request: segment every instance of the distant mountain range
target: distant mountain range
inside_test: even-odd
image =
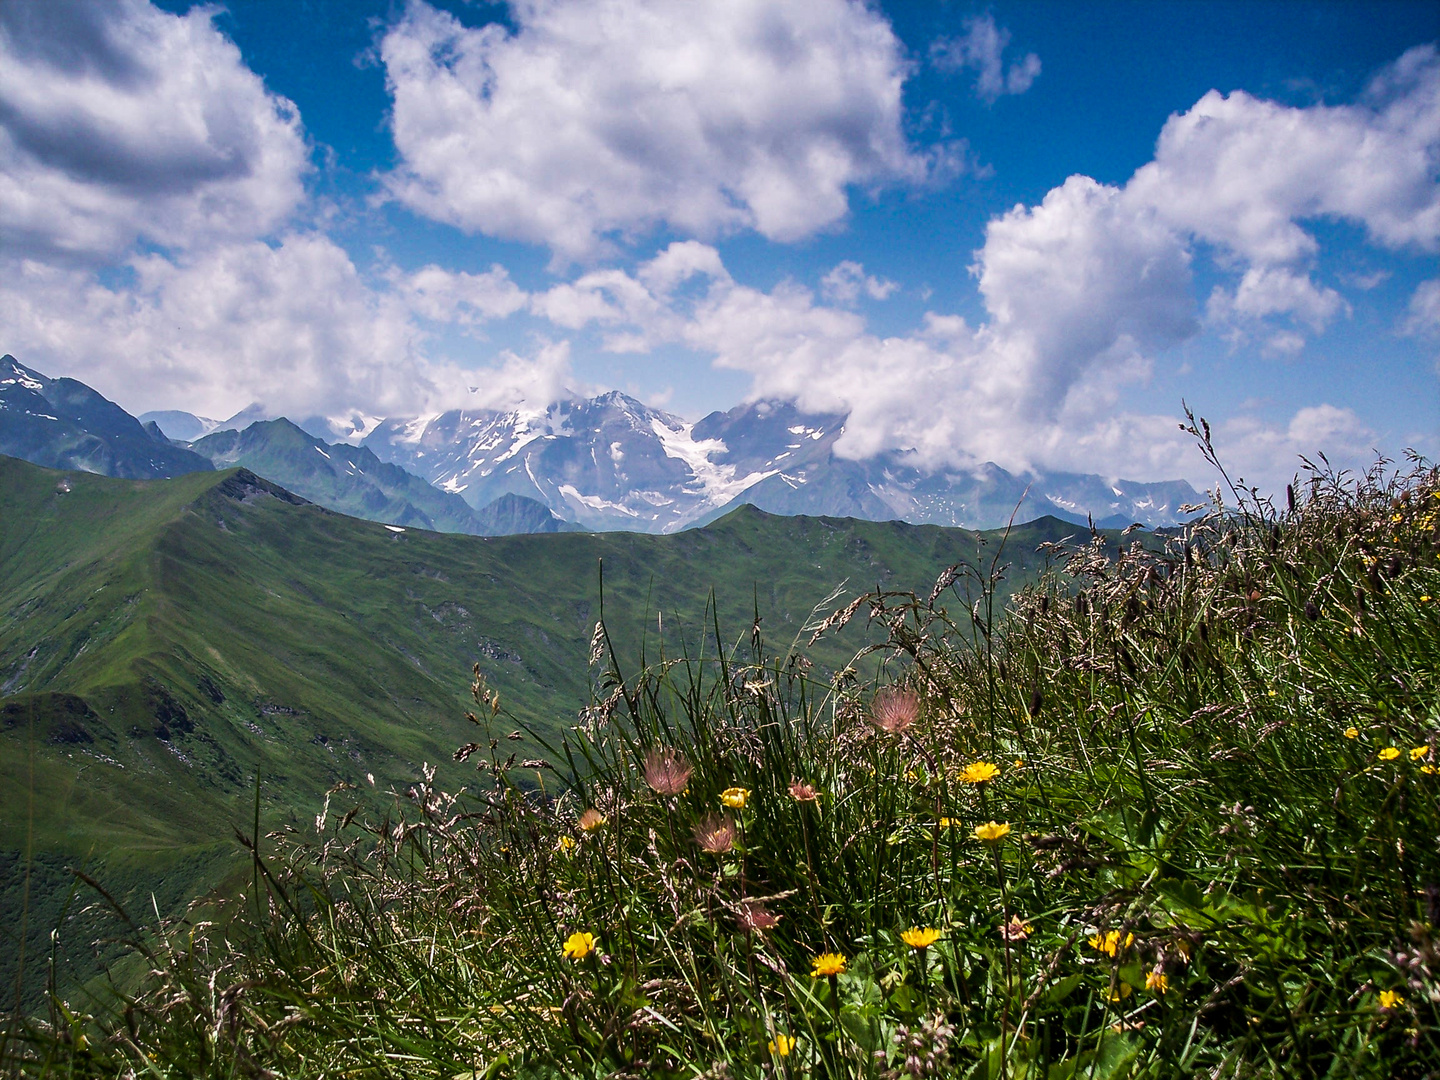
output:
[[[67,378],[51,379],[22,365],[8,354],[0,358],[0,453],[53,468],[72,469],[131,479],[165,478],[213,468],[207,459],[172,443],[153,425],[147,426],[81,382]]]
[[[1020,478],[990,463],[975,470],[926,470],[899,452],[857,461],[837,456],[833,449],[844,430],[844,416],[800,413],[792,404],[763,401],[712,414],[693,424],[615,391],[595,398],[559,402],[542,411],[453,411],[430,416],[382,421],[358,440],[384,460],[396,463],[478,507],[507,492],[526,496],[592,528],[668,532],[710,521],[745,502],[773,513],[839,516],[974,528],[995,528],[1011,519],[1026,521],[1048,514],[1083,524],[1088,515],[1104,526],[1170,525],[1184,518],[1181,505],[1203,501],[1186,481],[1142,483],[1063,472]]]
[[[579,527],[558,518],[540,503],[512,495],[476,510],[458,496],[435,487],[397,465],[380,461],[370,449],[342,444],[328,444],[283,419],[256,422],[242,430],[217,430],[189,445],[217,468],[244,467],[324,507],[361,518],[399,526],[476,535],[506,535],[514,533],[553,532]]]
[[[712,414],[693,424],[618,392],[559,401],[542,410],[457,410],[411,418],[274,419],[254,405],[223,422],[176,411],[144,414],[138,421],[79,382],[47,379],[7,356],[0,365],[0,392],[15,392],[0,395],[0,451],[40,463],[118,475],[171,475],[199,468],[241,465],[329,509],[403,526],[482,534],[574,528],[667,533],[706,523],[742,503],[784,515],[825,515],[987,529],[1046,515],[1108,527],[1172,525],[1186,516],[1180,507],[1203,500],[1184,480],[1145,483],[1065,472],[1018,477],[991,463],[969,470],[922,468],[904,451],[854,461],[835,454],[845,416],[803,413],[787,402],[759,401]],[[34,419],[35,411],[63,412],[24,395],[63,385],[109,423]]]

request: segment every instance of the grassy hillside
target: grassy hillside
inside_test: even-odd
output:
[[[243,431],[219,430],[193,443],[191,448],[211,461],[217,469],[243,467],[327,508],[368,520],[439,531],[483,535],[489,532],[465,501],[392,464],[382,462],[368,448],[326,444],[283,418],[253,423]]]
[[[1435,1078],[1440,1040],[1440,472],[1421,465],[1406,477],[1316,478],[1281,512],[1243,492],[1162,547],[1084,542],[1005,611],[970,606],[965,589],[911,594],[882,585],[860,600],[884,625],[882,685],[818,659],[842,619],[829,619],[813,650],[791,651],[787,635],[749,634],[726,656],[611,656],[584,717],[549,765],[508,761],[504,716],[463,753],[481,767],[460,796],[437,773],[383,811],[342,798],[322,822],[265,839],[244,899],[216,923],[173,922],[137,998],[74,997],[0,1047],[23,1075],[506,1077],[859,1077],[1080,1078]],[[771,522],[748,513],[692,540],[683,564],[645,549],[670,574],[741,549],[770,569]],[[894,537],[844,535],[839,523],[802,522],[790,557],[873,559]],[[549,800],[523,786],[545,775]]]
[[[789,641],[833,586],[848,580],[850,596],[877,585],[925,589],[948,564],[994,558],[999,540],[954,530],[849,520],[776,518],[746,507],[708,528],[667,537],[612,533],[480,538],[390,528],[309,506],[247,472],[198,473],[163,482],[139,482],[47,470],[0,457],[0,819],[0,852],[38,854],[46,872],[30,891],[31,931],[43,937],[67,860],[92,858],[139,885],[145,863],[174,862],[195,888],[215,875],[208,853],[250,819],[256,772],[266,822],[305,820],[336,783],[404,789],[428,760],[459,784],[467,773],[447,759],[467,734],[468,674],[477,661],[511,720],[553,740],[590,699],[589,648],[600,609],[600,568],[603,561],[605,613],[625,663],[684,650],[714,652],[704,613],[711,588],[720,598],[722,632],[744,637],[758,614],[766,633]],[[1033,579],[1043,561],[1036,544],[1074,529],[1044,520],[1017,530],[1005,552],[1013,582]],[[820,666],[843,664],[864,637],[863,614],[841,638],[813,654]],[[24,894],[0,893],[7,926]]]

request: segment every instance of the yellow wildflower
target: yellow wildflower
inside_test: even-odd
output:
[[[1416,761],[1420,760],[1428,755],[1430,751],[1429,746],[1418,746],[1413,748],[1409,752],[1409,756],[1412,761]]]
[[[1357,727],[1351,726],[1344,731],[1344,736],[1348,739],[1357,739],[1360,733]]]
[[[1133,993],[1133,987],[1126,982],[1121,981],[1118,985],[1115,990],[1108,995],[1110,1002],[1118,1002],[1127,998]]]
[[[998,775],[1000,769],[992,763],[982,761],[967,765],[962,771],[959,778],[961,782],[978,785],[988,782]]]
[[[957,824],[956,820],[949,817],[941,817],[938,822],[939,828],[950,828]]]
[[[840,954],[827,952],[819,955],[812,960],[812,977],[833,977],[845,973],[847,960]]]
[[[1112,930],[1103,934],[1097,933],[1090,936],[1088,940],[1091,946],[1111,957],[1115,957],[1118,952],[1122,952],[1134,942],[1134,933],[1127,933],[1122,942],[1119,930]]]
[[[905,943],[915,949],[926,949],[941,937],[941,931],[935,928],[928,927],[924,928],[911,927],[910,929],[903,931],[900,936]]]
[[[569,936],[563,946],[563,954],[568,958],[575,960],[581,959],[594,951],[596,938],[590,933],[577,931]]]
[[[1387,990],[1379,993],[1379,1004],[1381,1009],[1388,1010],[1393,1009],[1404,1002],[1403,996],[1399,992]]]
[[[731,787],[726,789],[721,793],[720,800],[724,806],[734,809],[741,809],[745,807],[750,794],[748,789],[741,787]]]
[[[1436,766],[1429,764],[1425,764],[1420,767],[1420,772],[1432,775],[1436,773]]]
[[[769,1051],[773,1056],[782,1057],[789,1056],[797,1043],[794,1037],[781,1033],[777,1033],[774,1038],[769,1041],[768,1046]]]
[[[1383,761],[1390,761],[1399,757],[1400,753],[1399,749],[1393,746],[1388,746],[1379,751],[1378,758]]]
[[[1010,824],[991,821],[985,824],[978,826],[973,830],[976,838],[984,842],[998,842],[1004,839],[1011,832]]]
[[[562,835],[558,841],[558,848],[563,852],[568,853],[574,850],[576,846],[576,842],[573,837],[566,835]]]
[[[1146,974],[1146,989],[1163,994],[1168,991],[1168,977],[1160,971],[1152,970]]]

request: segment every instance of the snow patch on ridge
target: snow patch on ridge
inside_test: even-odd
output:
[[[547,427],[535,423],[541,419],[540,414],[524,414],[516,413],[513,431],[513,441],[509,449],[491,461],[492,466],[508,460],[516,455],[530,443],[548,435]],[[485,449],[491,448],[499,443],[494,443]]]
[[[598,496],[589,496],[583,495],[572,485],[565,484],[558,488],[560,494],[571,500],[594,510],[614,510],[633,518],[638,518],[639,514],[632,509],[621,504],[608,501]]]
[[[0,379],[0,385],[11,385],[18,384],[27,389],[38,392],[43,390],[43,384],[31,378],[26,371],[16,364],[12,364],[11,368],[14,378]]]
[[[420,416],[405,422],[395,438],[396,442],[414,445],[419,443],[423,437],[430,424],[440,417],[441,413],[433,413]]]
[[[702,493],[702,509],[723,505],[752,485],[779,471],[775,469],[750,473],[742,477],[738,476],[735,466],[711,461],[711,455],[728,453],[728,448],[722,439],[695,440],[692,434],[693,424],[681,423],[673,430],[657,417],[651,419],[651,428],[659,439],[666,455],[682,462],[688,467]]]

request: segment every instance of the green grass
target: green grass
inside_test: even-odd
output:
[[[383,813],[336,793],[319,823],[258,838],[248,888],[204,923],[180,919],[161,934],[129,930],[153,973],[121,996],[57,999],[47,1024],[15,1029],[9,1068],[22,1075],[533,1077],[1436,1077],[1440,1044],[1440,474],[1419,465],[1405,477],[1315,478],[1280,512],[1242,492],[1162,550],[1095,537],[1066,551],[1059,570],[1000,606],[987,562],[935,592],[879,587],[847,612],[884,630],[851,665],[814,663],[845,615],[799,645],[711,612],[722,633],[639,654],[597,639],[595,694],[576,725],[545,733],[544,762],[511,756],[505,700],[476,672],[465,791],[427,771]]]
[[[147,483],[52,471],[0,457],[0,829],[0,855],[49,867],[23,888],[0,891],[0,985],[12,986],[23,921],[29,956],[44,955],[70,889],[64,866],[85,865],[129,904],[148,906],[148,890],[183,900],[213,887],[227,870],[210,852],[250,822],[257,773],[266,828],[311,821],[326,790],[345,783],[381,793],[410,784],[425,762],[444,763],[468,733],[464,674],[477,660],[515,723],[554,740],[590,700],[593,680],[585,662],[600,607],[600,565],[604,565],[605,613],[627,664],[639,664],[643,649],[694,647],[714,631],[702,618],[711,589],[722,598],[721,624],[742,631],[758,616],[765,631],[792,638],[832,586],[849,579],[847,598],[877,583],[923,588],[946,563],[990,557],[996,537],[897,523],[777,518],[747,507],[708,528],[671,536],[580,534],[484,538],[390,529],[291,501],[231,470]],[[1053,519],[1024,527],[1016,544],[1012,582],[1034,580],[1044,562],[1034,543],[1075,531]],[[815,654],[820,665],[841,666],[860,641],[859,624],[849,635]],[[81,947],[69,960],[78,972],[94,971],[82,933],[65,935]],[[468,771],[448,764],[448,779],[461,784]],[[30,980],[26,1000],[34,1001],[43,984]]]

